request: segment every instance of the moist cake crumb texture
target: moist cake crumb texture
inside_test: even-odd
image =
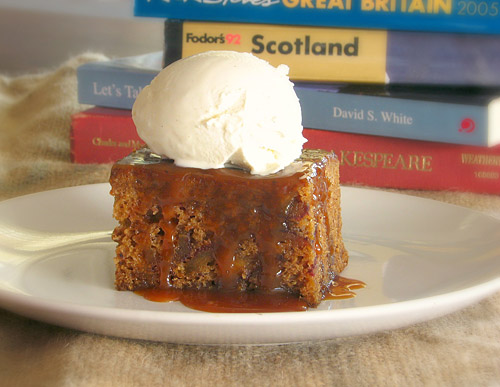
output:
[[[341,233],[342,224],[340,207],[339,162],[333,153],[316,150],[304,150],[301,158],[280,172],[267,176],[251,175],[246,171],[230,168],[202,170],[175,166],[172,161],[155,156],[146,149],[137,151],[113,166],[110,180],[111,192],[115,199],[113,213],[119,224],[113,232],[113,240],[117,242],[115,261],[115,287],[120,290],[183,288],[272,292],[279,289],[293,293],[306,301],[309,306],[317,306],[334,277],[344,269],[348,260]]]

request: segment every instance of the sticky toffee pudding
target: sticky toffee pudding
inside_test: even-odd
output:
[[[309,307],[316,307],[323,299],[335,294],[332,288],[348,261],[348,254],[343,244],[340,203],[339,162],[334,154],[319,150],[303,150],[301,157],[281,171],[267,176],[253,175],[244,170],[235,168],[205,169],[178,167],[170,160],[154,155],[147,149],[141,149],[115,164],[112,169],[110,181],[115,202],[113,214],[119,223],[113,233],[113,240],[117,242],[115,262],[115,285],[118,290],[134,290],[155,301],[174,299],[196,309],[215,311],[266,311],[303,310]],[[346,281],[351,288],[362,285]]]

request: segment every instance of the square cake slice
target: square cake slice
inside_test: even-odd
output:
[[[177,166],[171,161],[156,156],[146,149],[141,149],[115,164],[111,173],[111,193],[115,198],[113,214],[119,223],[112,235],[117,244],[115,262],[115,287],[120,290],[130,290],[179,288],[270,292],[280,289],[296,295],[313,307],[318,305],[335,276],[346,267],[348,259],[341,233],[342,223],[340,206],[339,161],[333,153],[317,150],[304,150],[300,158],[280,172],[268,176],[252,175],[243,170],[234,168],[208,169],[185,168]]]

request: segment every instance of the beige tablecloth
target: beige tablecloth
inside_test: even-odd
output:
[[[0,309],[0,386],[89,386],[224,385],[275,386],[283,385],[422,386],[500,386],[500,294],[496,294],[469,308],[438,319],[402,329],[361,336],[298,344],[262,346],[213,346],[179,345],[107,337],[48,325],[22,317]],[[0,77],[0,199],[65,186],[102,182],[108,179],[109,165],[75,165],[70,163],[69,139],[70,115],[86,107],[77,103],[75,68],[84,61],[105,59],[99,55],[89,53],[73,58],[54,71],[14,78]],[[500,211],[500,196],[479,195],[444,192],[405,192],[474,208],[497,215]]]

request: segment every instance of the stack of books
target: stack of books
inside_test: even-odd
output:
[[[73,116],[73,154],[75,162],[110,162],[122,157],[141,144],[130,115],[130,110],[137,95],[163,67],[180,58],[210,50],[229,50],[251,52],[275,65],[283,63],[290,67],[290,75],[301,103],[306,147],[333,150],[341,160],[341,183],[405,189],[452,190],[500,194],[500,3],[469,0],[272,0],[243,2],[135,0],[135,16],[165,18],[164,51],[151,54],[83,65],[78,70],[79,102],[97,106]]]

